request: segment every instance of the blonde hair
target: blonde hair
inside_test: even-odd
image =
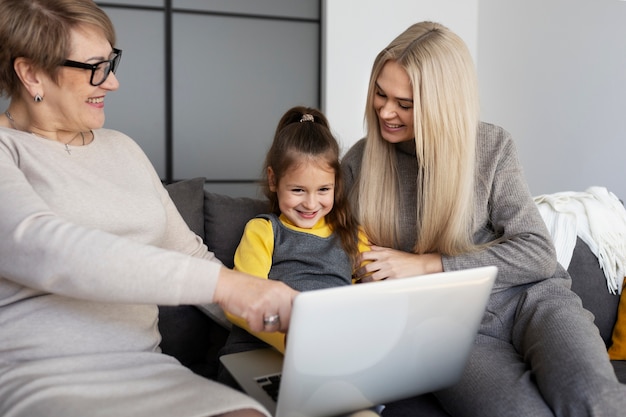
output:
[[[91,0],[1,0],[0,8],[0,95],[15,96],[20,91],[21,83],[13,68],[13,61],[19,57],[28,58],[36,67],[45,71],[55,81],[58,69],[70,53],[71,31],[81,26],[89,25],[100,30],[112,46],[115,46],[116,37],[113,25],[107,14]]]
[[[411,26],[390,43],[375,59],[370,79],[365,116],[367,134],[356,198],[357,215],[371,241],[377,245],[398,248],[401,226],[398,219],[399,188],[394,146],[381,137],[377,111],[373,106],[377,79],[387,61],[395,61],[406,71],[412,84],[414,129],[418,172],[416,195],[417,199],[417,223],[415,253],[439,252],[450,256],[473,250],[475,246],[472,239],[476,136],[479,118],[478,87],[472,58],[464,42],[444,26],[431,22],[421,22]]]

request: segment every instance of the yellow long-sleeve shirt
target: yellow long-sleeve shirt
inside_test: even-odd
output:
[[[234,269],[262,278],[268,278],[272,263],[274,247],[274,234],[271,221],[264,218],[254,218],[247,223],[240,243],[235,253],[234,264]],[[247,330],[255,336],[283,352],[285,348],[285,339],[284,334],[276,332],[251,332],[245,320],[239,317],[227,314],[228,319],[236,325]],[[293,230],[314,235],[325,238],[329,237],[333,232],[331,227],[327,224],[325,218],[320,219],[311,229],[300,228],[289,221],[284,215],[280,215],[279,220],[287,227]],[[358,236],[358,248],[361,253],[370,249],[367,239],[360,230]]]

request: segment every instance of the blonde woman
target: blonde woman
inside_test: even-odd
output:
[[[358,218],[373,245],[371,251],[360,254],[364,265],[355,274],[365,282],[496,264],[499,274],[475,346],[462,380],[458,385],[435,394],[446,411],[455,416],[615,416],[626,409],[626,389],[617,380],[592,316],[582,308],[580,300],[570,289],[570,276],[557,262],[549,234],[532,200],[510,135],[499,127],[479,121],[479,105],[476,75],[471,56],[464,42],[447,28],[437,23],[421,22],[410,27],[390,43],[375,59],[370,80],[366,110],[367,135],[348,151],[341,162]],[[403,415],[402,408],[414,409],[409,401],[400,406],[389,403],[382,416]]]

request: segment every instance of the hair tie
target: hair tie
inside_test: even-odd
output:
[[[303,114],[299,122],[314,122],[314,116],[311,114]]]

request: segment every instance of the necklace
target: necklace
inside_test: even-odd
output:
[[[24,130],[17,128],[15,121],[10,113],[7,109],[4,113],[8,119],[10,123],[12,128],[19,131],[23,131],[45,139],[52,140],[49,138],[31,131]],[[82,141],[82,145],[85,145],[85,137],[84,132],[80,131],[73,136],[69,141],[63,144],[68,155],[71,155],[71,150],[68,144],[75,140],[76,137],[80,134]]]

